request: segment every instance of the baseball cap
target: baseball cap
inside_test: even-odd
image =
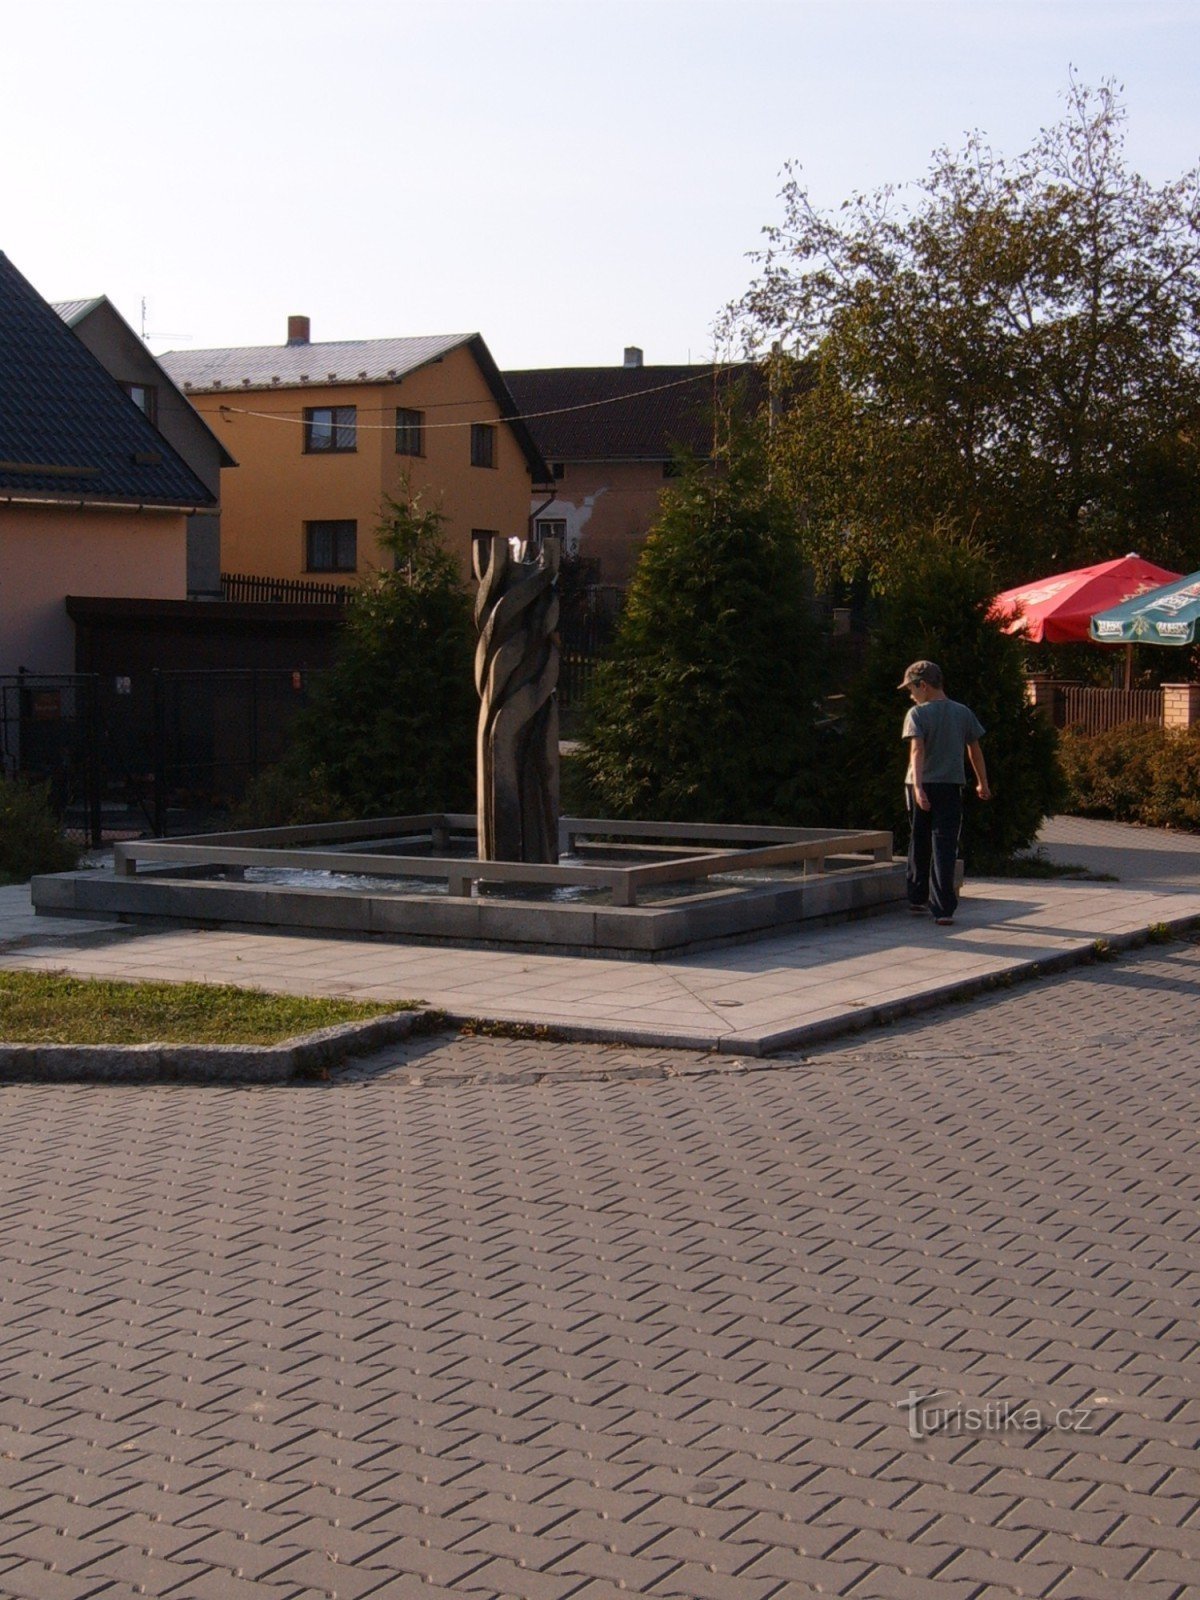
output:
[[[903,689],[922,682],[935,689],[941,688],[943,679],[940,667],[934,662],[922,659],[911,663],[906,670],[903,679],[897,687]]]

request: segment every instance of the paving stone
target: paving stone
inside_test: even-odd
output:
[[[184,1600],[366,1600],[657,1597],[781,1600],[822,1592],[865,1600],[978,1600],[989,1591],[1081,1600],[1179,1600],[1193,1585],[1200,1429],[1193,1390],[1200,1253],[1200,1044],[1180,1019],[1200,988],[1200,946],[1178,945],[997,995],[742,1072],[723,1062],[684,1072],[678,1052],[651,1052],[639,1076],[614,1078],[602,1047],[447,1036],[410,1044],[424,1084],[369,1060],[323,1084],[254,1088],[0,1086],[0,1318],[0,1595],[25,1600],[157,1592]],[[908,1433],[909,1391],[960,1401],[1096,1403],[1099,1432]]]

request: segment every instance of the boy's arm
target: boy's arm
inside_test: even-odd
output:
[[[931,805],[923,785],[924,753],[924,740],[915,736],[911,741],[912,747],[912,779],[915,801],[920,809],[928,811]]]
[[[974,740],[967,744],[967,754],[976,779],[976,788],[979,799],[986,801],[992,797],[987,776],[985,760],[979,740]]]

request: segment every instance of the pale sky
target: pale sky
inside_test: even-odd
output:
[[[107,294],[136,329],[144,296],[152,349],[283,343],[289,312],[310,315],[314,341],[480,331],[501,367],[619,364],[626,344],[643,346],[647,363],[707,359],[718,312],[748,285],[763,225],[777,219],[781,166],[794,157],[819,202],[835,206],[852,191],[920,177],[934,148],[981,127],[1001,151],[1014,156],[1060,115],[1071,65],[1087,84],[1112,76],[1124,85],[1130,159],[1154,183],[1177,176],[1200,160],[1200,4],[1195,0],[319,0],[1,0],[0,247],[48,300]]]

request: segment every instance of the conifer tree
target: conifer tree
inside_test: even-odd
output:
[[[819,695],[819,640],[806,574],[787,510],[771,490],[761,444],[749,431],[732,438],[714,462],[689,462],[664,495],[661,513],[647,540],[632,580],[612,656],[598,671],[586,721],[584,763],[596,806],[603,814],[652,820],[809,825],[817,819],[816,703]]]

